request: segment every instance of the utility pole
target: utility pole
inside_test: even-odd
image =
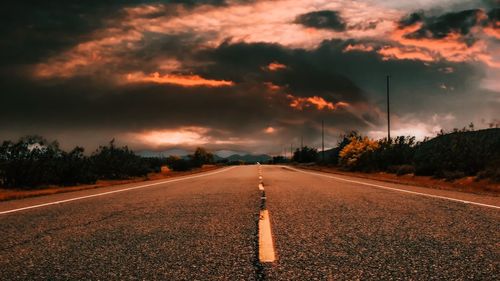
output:
[[[290,147],[290,159],[294,158],[293,157],[293,146],[292,148],[293,144],[291,142]]]
[[[323,164],[325,162],[324,153],[324,120],[322,120],[322,160]]]
[[[391,139],[390,134],[390,93],[389,95],[390,89],[390,77],[391,76],[387,75],[387,127],[388,141],[392,140]]]
[[[302,163],[303,155],[303,135],[301,135],[301,145],[299,153],[299,163]]]

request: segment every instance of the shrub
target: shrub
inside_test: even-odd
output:
[[[462,171],[444,171],[436,173],[436,177],[443,178],[447,180],[447,181],[451,181],[465,177],[467,175]]]
[[[0,148],[0,184],[6,187],[27,188],[32,188],[40,186],[55,185],[69,185],[83,183],[93,183],[96,179],[90,168],[90,164],[87,157],[83,155],[83,148],[77,147],[68,153],[60,149],[57,142],[50,142],[39,136],[27,136],[22,138],[16,143],[5,140]]]
[[[495,166],[500,160],[500,129],[493,129],[474,131],[460,131],[438,136],[438,137],[424,142],[416,148],[414,160],[415,164],[416,173],[420,175],[430,175],[440,177],[446,177],[444,173],[449,174],[452,172],[460,172],[467,176],[475,175],[479,172]]]
[[[127,146],[121,147],[116,147],[113,140],[109,142],[109,146],[100,146],[99,149],[94,152],[90,158],[94,173],[101,179],[123,179],[131,177],[145,176],[149,171],[147,163],[139,156],[133,153]]]
[[[368,164],[375,170],[386,171],[391,166],[410,165],[413,163],[413,159],[415,150],[415,137],[410,137],[398,136],[398,137],[389,139],[385,138],[378,141],[379,146],[373,151],[373,155],[371,159],[373,162]]]
[[[192,155],[189,155],[190,160],[193,167],[200,167],[204,164],[214,163],[213,162],[214,158],[212,154],[207,152],[204,148],[198,147]]]
[[[191,161],[177,157],[173,157],[170,161],[169,164],[169,168],[174,171],[187,171],[193,169],[193,166]]]
[[[389,166],[387,170],[389,171],[387,172],[393,173],[399,176],[405,175],[408,174],[412,174],[416,171],[415,170],[414,166],[405,164],[406,165],[399,165]]]
[[[294,153],[292,159],[292,161],[302,163],[307,163],[314,162],[316,161],[318,157],[318,153],[317,149],[305,146],[301,148],[297,148]]]
[[[267,162],[270,164],[275,164],[286,163],[290,161],[286,158],[282,156],[275,156],[270,160]]]
[[[348,133],[343,135],[340,135],[340,140],[339,142],[338,140],[337,147],[333,148],[330,153],[327,157],[327,163],[335,165],[339,165],[339,155],[343,148],[349,144],[353,138],[360,140],[362,139],[362,138],[357,131],[352,131]]]
[[[345,146],[339,153],[339,163],[341,166],[350,170],[372,170],[372,167],[369,165],[373,156],[373,152],[379,147],[379,143],[366,137],[360,139],[352,136],[350,143]]]

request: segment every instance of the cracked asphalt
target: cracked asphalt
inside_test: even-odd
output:
[[[500,210],[381,189],[298,172],[278,166],[263,166],[264,185],[276,253],[278,261],[260,266],[257,261],[257,224],[260,201],[256,166],[240,166],[220,173],[111,194],[0,215],[0,280],[500,280]],[[4,202],[0,202],[0,212],[13,209],[141,185],[137,183],[127,185]],[[458,196],[462,199],[500,205],[499,197],[487,197],[381,183],[392,187],[447,196]]]

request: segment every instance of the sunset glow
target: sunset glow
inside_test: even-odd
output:
[[[230,81],[220,80],[215,80],[205,79],[197,75],[183,75],[169,74],[161,75],[157,72],[150,75],[144,75],[143,73],[139,73],[127,74],[126,78],[128,82],[150,82],[162,84],[174,84],[189,87],[205,86],[208,87],[217,87],[232,86],[234,83]]]
[[[278,63],[279,62],[274,62],[270,63],[267,67],[268,70],[272,71],[276,71],[288,68],[286,66],[286,65]]]
[[[292,100],[291,101],[290,106],[295,109],[302,110],[309,107],[316,107],[316,109],[321,110],[326,109],[330,110],[334,110],[335,108],[334,104],[330,102],[325,101],[322,97],[317,96],[309,97],[303,98],[305,97],[295,97],[289,94],[288,98]]]
[[[500,24],[497,7],[486,1],[421,1],[417,3],[405,1],[337,0],[300,1],[288,0],[232,1],[233,0],[119,2],[111,8],[102,3],[92,3],[72,6],[61,2],[61,8],[39,8],[39,14],[27,7],[19,10],[30,12],[23,24],[5,23],[5,59],[6,89],[2,89],[3,129],[16,138],[36,127],[38,134],[63,136],[61,141],[90,143],[94,147],[117,136],[139,148],[211,146],[216,149],[230,148],[243,151],[275,151],[271,137],[287,142],[306,132],[317,132],[308,142],[318,146],[317,135],[320,121],[325,119],[329,140],[334,142],[343,131],[383,132],[386,127],[385,76],[391,76],[395,103],[391,114],[394,120],[411,120],[412,124],[432,123],[431,116],[452,114],[458,118],[437,124],[444,129],[474,122],[479,128],[495,123],[500,113],[500,85],[497,78],[500,74]],[[394,132],[404,132],[405,122],[393,121]],[[49,24],[39,15],[47,15],[54,20]],[[90,135],[89,141],[77,136]],[[4,120],[16,120],[14,125]]]
[[[151,145],[156,146],[181,145],[179,144],[189,143],[193,145],[201,145],[206,144],[209,140],[204,134],[208,133],[208,129],[199,127],[184,127],[171,130],[148,131],[143,133],[137,133],[131,134],[131,138],[137,141]]]

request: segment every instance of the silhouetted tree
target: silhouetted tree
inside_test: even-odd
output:
[[[6,187],[29,188],[38,186],[51,185],[65,185],[81,183],[90,183],[95,181],[95,177],[92,176],[87,158],[83,156],[83,148],[77,147],[69,153],[62,151],[57,142],[50,142],[39,136],[27,136],[22,138],[16,143],[9,141],[4,141],[0,149],[0,183]]]
[[[191,162],[193,167],[200,167],[204,164],[214,163],[213,162],[213,155],[205,150],[204,148],[198,147],[193,154],[189,156]]]
[[[273,156],[272,160],[269,161],[270,163],[275,164],[285,163],[289,162],[289,159],[286,158],[282,156]]]
[[[94,152],[91,157],[92,166],[95,174],[102,179],[123,179],[131,177],[146,176],[149,170],[145,161],[139,156],[133,153],[127,146],[121,147],[116,147],[114,139],[110,141],[109,146],[100,146],[99,149]]]
[[[314,162],[316,161],[318,157],[318,153],[317,149],[305,146],[301,148],[297,148],[294,153],[292,159],[292,161],[302,163],[307,163]]]

